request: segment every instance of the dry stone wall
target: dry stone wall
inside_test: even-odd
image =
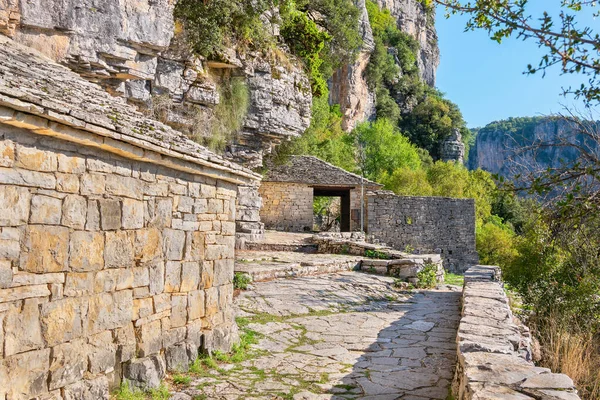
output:
[[[264,223],[266,228],[282,231],[302,232],[303,231],[312,231],[313,225],[313,188],[304,184],[273,182],[263,182],[259,188],[259,192],[263,202],[260,212],[261,221]]]
[[[470,199],[456,199],[436,197],[407,197],[397,196],[387,190],[368,193],[368,233],[372,238],[385,243],[399,250],[405,250],[408,246],[418,253],[440,253],[444,262],[444,266],[451,271],[463,272],[469,267],[478,263],[478,257],[475,247],[475,208],[474,201]]]
[[[453,388],[454,396],[459,400],[483,399],[564,400],[579,400],[572,379],[565,375],[552,373],[549,369],[537,367],[531,361],[531,337],[528,329],[516,321],[511,311],[507,297],[499,280],[499,267],[478,265],[469,269],[465,275],[462,316],[457,337],[458,349],[458,363]]]
[[[236,188],[235,184],[122,157],[100,150],[32,133],[27,130],[0,124],[0,399],[15,400],[35,398],[64,400],[108,398],[109,387],[123,377],[138,385],[157,386],[166,369],[185,368],[201,348],[227,350],[236,333],[232,310]]]

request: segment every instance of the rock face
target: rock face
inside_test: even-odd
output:
[[[435,14],[434,10],[426,11],[420,1],[414,0],[377,0],[380,7],[387,8],[398,21],[398,27],[403,31],[413,36],[420,43],[420,48],[418,62],[421,78],[431,86],[435,86],[436,80],[436,73],[440,60],[440,55],[437,40],[437,33],[434,26]]]
[[[452,135],[447,138],[442,144],[441,153],[441,157],[442,161],[454,161],[463,164],[465,151],[465,146],[462,140],[461,134],[459,130],[455,129]]]
[[[174,37],[173,0],[110,0],[103,2],[66,0],[35,1],[17,0],[0,0],[0,32],[11,37],[16,41],[36,49],[79,73],[88,80],[99,83],[114,95],[123,96],[143,109],[153,111],[156,117],[182,131],[191,131],[202,136],[209,135],[213,107],[220,102],[218,81],[233,75],[245,77],[251,93],[250,110],[237,142],[232,145],[226,156],[249,167],[262,166],[262,156],[281,140],[302,134],[310,123],[311,97],[308,80],[302,70],[292,59],[286,67],[269,62],[257,54],[238,55],[233,48],[226,54],[227,62],[211,62],[192,55],[179,37]]]
[[[360,122],[374,118],[376,100],[375,95],[368,86],[365,75],[371,54],[375,47],[374,40],[364,0],[356,0],[356,4],[361,11],[360,26],[363,42],[363,46],[355,64],[345,66],[335,72],[330,82],[330,103],[339,104],[343,114],[343,120],[342,125],[345,130],[351,130]],[[437,41],[437,35],[434,24],[434,11],[429,12],[425,10],[418,0],[378,0],[378,5],[389,10],[397,20],[399,29],[411,35],[418,41],[420,48],[417,60],[421,78],[430,86],[435,86],[437,69],[440,59]]]

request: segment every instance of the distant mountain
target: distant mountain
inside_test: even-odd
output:
[[[600,152],[599,143],[591,142],[582,135],[577,134],[577,126],[572,122],[556,117],[522,117],[493,122],[482,128],[474,130],[476,134],[476,140],[469,153],[468,166],[470,170],[479,168],[507,178],[511,178],[518,174],[524,175],[549,168],[556,168],[573,163],[578,159],[580,154],[574,146],[562,146],[558,145],[544,146],[538,145],[552,143],[556,144],[560,141],[585,145]],[[531,146],[536,147],[536,151],[523,151]]]

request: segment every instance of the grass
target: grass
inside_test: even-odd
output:
[[[464,284],[464,275],[454,274],[455,273],[446,272],[445,275],[445,283],[449,285],[461,286],[461,288]]]
[[[120,386],[118,390],[113,395],[115,400],[168,400],[170,397],[169,389],[163,382],[158,388],[145,391],[138,388],[131,387],[127,382],[123,381]]]
[[[191,381],[191,377],[184,375],[178,374],[174,376],[173,377],[173,382],[178,385],[188,385]]]
[[[244,290],[248,290],[248,285],[251,283],[252,279],[249,275],[245,273],[235,272],[233,280],[234,289]]]

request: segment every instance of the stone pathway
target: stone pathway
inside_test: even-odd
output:
[[[459,320],[460,288],[446,287],[442,290],[403,292],[395,291],[391,278],[352,272],[291,279],[283,279],[255,284],[252,291],[242,293],[235,301],[243,331],[251,330],[259,340],[252,348],[255,356],[237,363],[222,364],[194,377],[188,385],[180,385],[175,398],[180,400],[189,399],[368,399],[376,400],[399,399],[446,399],[453,376],[456,359],[456,332]]]

